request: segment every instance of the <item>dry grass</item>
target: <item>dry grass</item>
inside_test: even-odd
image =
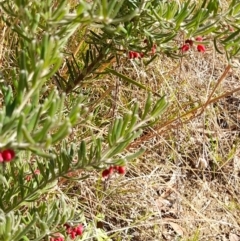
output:
[[[96,226],[105,229],[112,240],[144,240],[239,240],[240,229],[239,176],[240,167],[239,160],[239,133],[238,112],[240,100],[239,95],[239,68],[233,68],[227,72],[226,77],[221,79],[228,64],[224,56],[217,55],[212,46],[208,46],[207,52],[203,54],[193,51],[180,60],[173,60],[161,55],[154,63],[146,67],[139,61],[128,61],[118,68],[119,72],[126,73],[133,78],[149,87],[154,91],[168,96],[169,107],[159,123],[145,131],[142,137],[130,146],[129,150],[133,150],[143,144],[147,149],[146,153],[140,158],[128,164],[128,171],[125,177],[115,176],[103,183],[99,175],[93,174],[89,180],[77,184],[78,190],[81,190],[80,200],[86,200],[81,204],[88,220],[96,220]],[[101,95],[102,90],[111,83],[115,83],[116,88],[105,98],[107,105],[100,104],[101,113],[108,113],[105,119],[110,119],[123,111],[129,101],[136,99],[143,103],[147,93],[110,76],[104,79],[95,81],[92,90],[96,97]],[[198,106],[203,106],[211,94],[212,94],[211,101],[199,115],[190,115],[193,109]],[[212,92],[220,78],[221,84]],[[162,123],[172,122],[163,128]],[[188,112],[190,113],[183,118],[178,118]],[[97,221],[95,216],[101,216],[101,220]]]
[[[60,185],[61,190],[72,198],[77,197],[87,220],[95,222],[95,232],[99,228],[104,229],[112,240],[127,241],[143,241],[176,240],[192,241],[207,240],[240,240],[240,204],[239,200],[240,186],[240,159],[239,136],[240,132],[239,119],[240,91],[236,91],[240,86],[239,78],[240,74],[238,59],[234,61],[238,68],[231,68],[222,80],[221,77],[228,65],[226,58],[216,53],[213,46],[209,45],[205,54],[190,50],[183,59],[175,60],[161,55],[152,63],[146,67],[141,61],[123,59],[122,66],[115,66],[120,72],[124,73],[147,86],[156,93],[167,95],[169,103],[168,109],[154,127],[146,129],[143,136],[129,147],[129,151],[137,149],[140,145],[144,145],[147,149],[146,153],[140,158],[128,164],[126,176],[114,176],[106,182],[101,180],[101,173],[92,171],[90,179],[79,182],[68,182]],[[88,82],[82,90],[90,96],[89,102],[95,103],[95,117],[96,129],[101,136],[106,130],[105,126],[115,117],[127,109],[128,104],[136,99],[143,105],[147,93],[112,76],[105,77]],[[214,92],[209,103],[201,114],[202,108],[195,112],[195,107],[203,107],[220,79],[221,83]],[[71,139],[76,143],[82,136],[81,131],[77,126]],[[1,46],[0,51],[1,61],[5,55]],[[99,126],[105,127],[100,130]]]

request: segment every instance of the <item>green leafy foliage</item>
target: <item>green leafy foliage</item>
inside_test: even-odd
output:
[[[76,202],[69,205],[67,197],[63,194],[56,193],[58,178],[72,178],[67,174],[79,170],[84,171],[78,180],[86,179],[89,172],[95,169],[103,169],[110,165],[123,165],[142,154],[145,148],[126,154],[127,147],[142,134],[143,129],[157,122],[167,106],[166,98],[152,91],[148,87],[117,71],[111,65],[114,58],[118,64],[122,60],[126,61],[130,50],[141,52],[146,59],[142,62],[148,64],[161,54],[167,54],[173,57],[180,57],[178,42],[179,36],[184,39],[211,33],[217,52],[226,53],[229,59],[239,54],[240,46],[239,14],[240,4],[233,0],[226,11],[221,13],[218,0],[204,1],[198,4],[187,1],[180,4],[176,1],[101,0],[81,1],[72,7],[67,1],[5,0],[0,3],[1,20],[8,28],[9,36],[16,40],[13,45],[10,68],[2,69],[0,91],[3,104],[0,110],[0,151],[8,149],[14,150],[18,156],[14,161],[5,163],[1,159],[0,186],[0,237],[1,241],[34,240],[49,240],[57,231],[64,233],[63,225],[67,222],[82,220],[82,213],[78,211]],[[108,127],[107,133],[96,136],[91,118],[93,114],[91,98],[79,86],[86,80],[93,80],[101,75],[112,75],[149,93],[144,106],[140,109],[137,101],[124,113],[113,119]],[[81,37],[85,47],[81,50],[80,55],[66,60],[67,76],[61,76],[63,66],[64,50],[70,38],[79,31],[82,35]],[[69,135],[74,132],[74,128],[80,129],[80,133],[88,133],[87,138],[80,139],[78,143],[69,143]],[[155,56],[150,55],[154,43],[157,47]],[[230,32],[228,26],[233,27]],[[58,82],[58,89],[54,86]]]

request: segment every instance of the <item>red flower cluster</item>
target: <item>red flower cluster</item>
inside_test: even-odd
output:
[[[129,59],[142,58],[144,57],[144,53],[141,52],[141,53],[134,51],[129,51],[128,53],[128,57]],[[157,49],[157,45],[155,44],[151,44],[151,52],[148,54],[153,55],[156,53]],[[143,42],[143,43],[148,45],[149,42],[148,39],[145,39]]]
[[[15,152],[11,149],[5,149],[7,150],[2,150],[4,151],[0,152],[0,163],[9,162],[15,157]]]
[[[139,53],[134,51],[129,51],[129,59],[141,58],[145,56],[144,55],[143,53]]]
[[[76,236],[81,236],[83,232],[84,228],[82,224],[77,225],[79,226],[73,227],[67,224],[64,224],[65,228],[66,226],[66,231],[69,236],[70,234],[70,237],[71,239],[75,239]],[[52,237],[51,236],[50,241],[64,241],[64,238],[62,234],[61,233],[58,233],[54,234],[54,237]]]
[[[64,237],[61,235],[63,234],[57,233],[56,232],[55,237],[51,237],[50,240],[51,241],[64,241]]]
[[[190,48],[191,47],[193,46],[194,41],[190,39],[188,39],[184,42],[186,43],[180,48],[182,52],[187,52]],[[197,47],[198,52],[203,52],[203,54],[206,50],[206,47],[202,44],[198,44]],[[200,36],[196,37],[195,40],[199,42],[203,41],[203,38]]]
[[[126,173],[126,169],[125,166],[110,166],[109,168],[104,170],[102,173],[102,177],[107,179],[109,177],[115,172],[117,172],[117,173],[122,175]]]
[[[79,226],[73,227],[67,224],[63,225],[66,227],[66,231],[69,236],[70,234],[70,238],[73,239],[75,239],[76,236],[81,236],[83,233],[84,228],[82,224],[77,225]]]

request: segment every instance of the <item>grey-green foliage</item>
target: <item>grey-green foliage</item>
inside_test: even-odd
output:
[[[5,212],[0,209],[0,239],[3,241],[33,240],[36,241],[41,240],[47,235],[51,233],[51,230],[56,230],[59,224],[65,223],[70,220],[74,218],[74,209],[70,210],[68,207],[68,204],[63,195],[57,197],[54,202],[48,204],[44,202],[40,203],[36,203],[30,207],[29,206],[28,212],[24,215],[21,210],[13,212],[14,211]]]
[[[15,55],[17,67],[13,67],[11,73],[11,79],[12,85],[1,85],[1,89],[4,97],[4,104],[3,108],[0,112],[0,148],[10,147],[24,149],[29,149],[45,156],[44,150],[61,140],[69,134],[73,125],[78,121],[80,115],[83,119],[86,109],[81,98],[75,103],[70,112],[64,111],[64,94],[60,94],[54,89],[44,92],[44,85],[55,73],[59,68],[62,62],[62,56],[61,52],[69,38],[78,27],[83,27],[92,23],[101,21],[103,25],[108,21],[112,21],[110,17],[116,16],[122,3],[116,3],[110,8],[116,13],[108,17],[105,1],[95,1],[94,4],[89,4],[84,1],[80,1],[74,12],[70,11],[67,1],[63,0],[57,3],[54,1],[36,1],[32,0],[20,1],[1,1],[1,11],[4,12],[2,18],[6,23],[18,36],[18,45],[16,49]],[[127,21],[135,12],[135,10],[131,10],[125,15]],[[45,99],[43,105],[38,102],[43,98]],[[10,82],[3,79],[2,82]]]
[[[129,144],[142,133],[142,128],[153,123],[161,112],[167,106],[164,98],[153,103],[152,98],[148,98],[143,114],[139,112],[137,102],[127,113],[113,121],[106,136],[99,138],[90,135],[87,141],[82,139],[79,144],[67,143],[65,139],[77,123],[79,128],[91,123],[88,100],[86,96],[80,94],[67,108],[65,104],[68,98],[62,91],[52,87],[51,81],[62,63],[63,57],[62,53],[69,38],[79,26],[83,28],[92,24],[97,27],[106,28],[109,23],[121,25],[124,21],[128,21],[138,14],[140,5],[138,1],[94,1],[90,2],[82,1],[72,9],[65,0],[60,1],[14,0],[0,2],[1,20],[8,25],[10,33],[6,36],[11,36],[16,44],[10,55],[13,62],[11,69],[4,70],[1,79],[0,91],[3,97],[3,105],[0,111],[0,150],[10,148],[16,150],[17,156],[15,161],[5,164],[1,164],[0,175],[0,241],[35,240],[49,239],[57,230],[64,233],[63,224],[78,219],[82,215],[76,211],[76,205],[68,205],[68,201],[65,196],[56,190],[58,178],[63,177],[68,178],[68,172],[81,169],[90,170],[96,168],[101,169],[111,164],[123,164],[141,154],[143,149],[125,156],[124,151]],[[107,47],[100,50],[103,55],[110,49]],[[40,175],[36,174],[34,170],[40,170]],[[78,179],[84,179],[88,175],[84,175]],[[22,155],[29,152],[29,157]],[[46,202],[39,201],[44,197]],[[93,66],[92,71],[97,67]]]
[[[90,14],[94,20],[94,32],[90,26],[86,40],[87,50],[82,53],[82,57],[80,66],[74,61],[68,63],[68,69],[70,73],[74,73],[66,79],[62,78],[58,78],[59,84],[66,92],[70,92],[74,89],[84,80],[90,78],[94,72],[98,76],[98,68],[106,63],[108,63],[115,57],[118,63],[131,50],[143,53],[145,58],[143,62],[146,66],[153,61],[157,55],[150,55],[154,43],[157,48],[157,54],[165,54],[172,57],[182,57],[182,53],[179,49],[186,39],[193,39],[197,36],[203,36],[205,40],[202,44],[214,43],[215,48],[219,53],[224,54],[228,57],[229,61],[234,57],[239,55],[240,48],[238,43],[240,39],[239,26],[240,22],[239,13],[239,2],[235,0],[230,1],[229,6],[223,9],[219,0],[199,1],[183,1],[180,5],[179,1],[154,0],[144,1],[137,0],[133,1],[123,0],[119,1],[117,0],[109,1],[106,0],[102,1],[93,1],[91,6],[101,17],[97,19],[95,14]],[[77,68],[80,73],[75,73]],[[182,43],[178,41],[182,38]]]
[[[50,202],[49,205],[42,203],[39,204],[39,210],[34,206],[37,205],[39,197],[44,194],[54,192],[59,177],[67,177],[68,172],[81,169],[90,170],[94,168],[103,168],[111,164],[116,165],[124,165],[126,161],[133,159],[143,153],[144,148],[134,153],[126,155],[121,154],[130,143],[141,134],[142,128],[153,123],[159,114],[166,108],[167,104],[164,97],[154,104],[150,93],[142,114],[139,113],[138,104],[134,104],[130,112],[121,117],[117,118],[109,128],[107,137],[101,139],[92,137],[90,144],[83,140],[79,146],[72,144],[68,145],[64,141],[60,152],[53,152],[52,158],[45,160],[40,157],[36,157],[36,162],[27,162],[23,160],[11,163],[3,169],[0,175],[0,210],[2,210],[2,219],[7,221],[2,222],[2,240],[20,240],[25,236],[33,235],[33,240],[38,240],[56,228],[58,224],[64,224],[72,218],[73,207],[67,207],[63,199],[61,204],[55,202]],[[31,215],[31,207],[29,210],[28,220],[24,225],[17,211],[32,205],[28,203],[32,203],[34,207],[34,211]],[[30,171],[31,179],[27,180],[28,173],[25,172],[26,169]],[[34,173],[35,169],[39,169],[41,176]],[[88,177],[84,174],[78,181]],[[39,218],[39,211],[44,217]],[[54,205],[58,207],[54,209],[51,205]],[[13,223],[18,219],[17,224]],[[45,212],[41,211],[44,207]],[[38,229],[34,228],[38,225]]]
[[[7,212],[15,210],[28,202],[37,200],[41,194],[45,193],[55,185],[56,180],[60,177],[66,177],[70,171],[79,170],[90,170],[94,168],[98,168],[101,169],[109,165],[122,165],[126,162],[138,156],[143,153],[144,148],[134,153],[123,155],[123,152],[130,143],[135,139],[140,136],[142,132],[142,128],[153,123],[159,114],[166,108],[167,104],[164,97],[162,98],[153,105],[152,100],[149,93],[144,112],[140,115],[138,108],[138,104],[134,104],[130,112],[121,117],[117,118],[109,128],[108,132],[108,136],[100,138],[91,137],[91,142],[82,140],[79,145],[69,144],[62,142],[61,151],[53,151],[47,161],[45,161],[40,157],[36,157],[36,161],[34,163],[22,161],[10,163],[2,172],[0,182],[0,194],[2,198],[0,201],[0,208]],[[26,177],[28,174],[23,170],[31,170],[32,180],[31,182],[26,183]],[[39,170],[41,174],[40,177],[34,173],[35,168]],[[82,176],[84,179],[86,176]]]
[[[54,189],[59,177],[69,178],[67,174],[72,171],[81,169],[88,170],[104,168],[109,165],[121,165],[141,154],[144,149],[128,154],[124,152],[131,142],[141,135],[143,128],[156,122],[168,104],[163,97],[156,101],[149,93],[144,108],[140,111],[136,102],[129,111],[113,120],[106,135],[95,137],[92,131],[87,140],[79,140],[79,144],[67,143],[65,139],[73,130],[77,123],[78,128],[90,126],[91,122],[89,109],[88,96],[80,95],[68,109],[65,104],[67,98],[63,91],[69,93],[83,80],[94,74],[98,75],[97,70],[102,63],[108,63],[115,55],[118,61],[125,51],[134,50],[146,53],[151,49],[153,42],[158,44],[159,50],[175,57],[177,48],[175,38],[180,33],[184,33],[185,38],[213,33],[215,47],[220,53],[223,46],[229,57],[239,54],[239,13],[240,5],[238,1],[233,0],[226,12],[221,12],[219,1],[215,0],[205,1],[197,4],[187,1],[179,5],[177,1],[139,0],[108,0],[81,1],[75,6],[69,6],[67,0],[56,1],[52,0],[41,1],[37,0],[6,0],[0,2],[1,20],[7,25],[15,44],[12,50],[10,70],[3,70],[0,89],[4,102],[0,112],[0,149],[11,148],[30,152],[34,160],[21,158],[21,151],[16,161],[1,166],[0,183],[0,240],[4,241],[31,240],[40,240],[51,235],[58,230],[64,232],[61,228],[64,223],[80,217],[74,205],[67,205],[64,195],[56,197]],[[60,85],[64,87],[59,91],[50,84],[62,64],[64,48],[68,40],[78,28],[90,29],[87,39],[88,49],[82,55],[83,68],[76,67],[67,62],[70,78]],[[144,86],[124,76],[109,68],[106,73],[114,74],[122,79],[143,89],[148,90]],[[229,24],[235,28],[234,32],[230,32],[224,27]],[[38,202],[43,195],[47,198],[47,202]],[[145,38],[149,40],[144,47],[142,42]],[[36,169],[40,170],[40,176],[35,173]],[[79,179],[83,179],[88,176],[84,174]],[[31,175],[30,181],[26,178]]]

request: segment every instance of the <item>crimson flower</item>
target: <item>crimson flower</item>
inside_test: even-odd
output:
[[[57,233],[56,232],[55,237],[51,237],[50,240],[51,241],[64,241],[64,237],[61,235],[63,234]]]
[[[125,166],[118,166],[117,170],[119,174],[123,174],[122,175],[126,173],[126,169]]]
[[[82,235],[83,233],[84,228],[82,224],[79,224],[78,226],[73,229],[77,236],[78,235]]]
[[[188,51],[190,47],[189,44],[185,44],[180,48],[182,51],[183,52],[187,52]]]
[[[144,55],[143,53],[139,53],[134,51],[129,51],[129,59],[141,58],[145,56]]]
[[[111,174],[110,173],[109,169],[105,169],[102,173],[102,177],[105,178],[109,178],[107,177]]]
[[[0,163],[3,163],[4,161],[1,151],[0,153]]]
[[[188,45],[193,46],[193,40],[189,39],[188,38],[185,42],[185,44],[190,44]]]
[[[63,225],[65,226],[67,230],[66,231],[69,236],[70,234],[71,239],[75,239],[76,236],[81,236],[83,234],[84,228],[82,224],[77,225],[79,226],[73,227],[72,227],[67,224]]]
[[[11,149],[7,149],[3,151],[2,152],[0,158],[0,162],[10,162],[15,156],[15,152]]]
[[[198,47],[197,48],[198,52],[205,52],[206,51],[206,47],[204,45],[200,44],[196,46]]]
[[[102,173],[102,177],[106,179],[110,176],[115,172],[117,172],[117,173],[122,175],[126,173],[126,167],[124,166],[110,166],[109,168],[104,170]]]
[[[200,42],[203,41],[203,37],[201,36],[199,36],[195,38],[197,42],[198,41]]]

